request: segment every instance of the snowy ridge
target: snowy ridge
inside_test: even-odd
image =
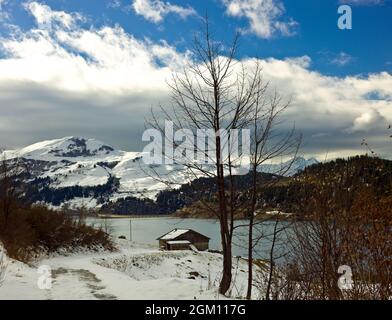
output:
[[[46,185],[40,188],[48,187],[52,190],[62,190],[75,187],[91,188],[107,186],[105,197],[100,196],[98,200],[96,193],[90,196],[82,195],[67,196],[67,200],[61,203],[48,201],[43,201],[53,207],[58,207],[66,203],[72,207],[84,206],[96,208],[107,202],[115,202],[119,199],[129,196],[142,199],[147,198],[154,200],[160,191],[167,189],[167,184],[157,180],[156,176],[166,178],[174,188],[189,182],[198,176],[190,176],[188,171],[182,166],[177,164],[171,165],[156,165],[152,168],[143,162],[143,152],[129,152],[116,149],[109,145],[95,139],[70,136],[59,139],[42,141],[20,149],[4,151],[3,155],[7,159],[21,158],[26,159],[31,163],[36,163],[31,179],[46,179]],[[297,158],[288,176],[293,174],[318,161],[314,159],[306,160],[302,158]],[[265,172],[277,172],[285,163],[280,164],[266,164],[260,169]]]
[[[154,199],[159,192],[167,188],[167,184],[157,180],[155,174],[161,177],[166,177],[175,187],[190,181],[189,177],[183,167],[179,165],[165,165],[157,166],[152,169],[143,162],[143,152],[130,152],[118,150],[98,140],[70,136],[60,139],[42,141],[20,149],[4,151],[3,155],[8,160],[17,158],[40,162],[39,169],[34,170],[34,178],[48,179],[48,187],[59,190],[66,188],[78,186],[83,187],[98,187],[107,184],[110,178],[118,179],[119,185],[104,202],[117,200],[128,196]],[[74,207],[84,205],[92,208],[99,207],[103,203],[97,203],[93,197],[75,197],[65,202]],[[55,205],[48,204],[53,208],[59,205]]]
[[[51,161],[61,158],[81,158],[91,156],[101,157],[107,155],[120,155],[121,152],[115,151],[112,147],[94,139],[88,139],[71,136],[59,139],[49,140],[39,142],[18,150],[9,151],[5,151],[7,157],[19,157]]]

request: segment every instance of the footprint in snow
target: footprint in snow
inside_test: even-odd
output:
[[[77,276],[80,282],[86,286],[94,297],[101,300],[115,300],[118,298],[111,294],[105,293],[101,291],[107,288],[102,285],[102,281],[93,273],[88,270],[82,269],[73,269],[59,268],[52,271],[53,282],[56,283],[60,275],[61,276]]]

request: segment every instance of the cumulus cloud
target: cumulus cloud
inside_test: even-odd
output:
[[[156,42],[138,39],[126,32],[119,26],[103,26],[98,29],[81,22],[77,15],[52,10],[48,7],[36,3],[27,7],[36,20],[38,26],[25,33],[14,34],[0,40],[4,55],[0,60],[0,106],[1,110],[0,145],[5,147],[22,146],[39,140],[74,135],[94,137],[118,147],[131,150],[141,150],[143,146],[141,138],[144,127],[144,117],[148,115],[150,108],[159,104],[167,105],[169,101],[169,91],[166,83],[173,71],[180,70],[192,57],[186,52],[181,52],[164,41]],[[386,121],[392,122],[392,74],[384,72],[364,76],[332,77],[311,70],[311,57],[305,56],[288,58],[283,60],[271,58],[261,60],[265,79],[269,80],[271,89],[275,88],[287,97],[292,97],[292,107],[287,111],[284,125],[289,126],[293,124],[304,133],[303,151],[315,155],[322,155],[329,149],[329,154],[342,155],[357,153],[365,133],[367,138],[381,139],[382,133],[377,128]],[[52,27],[48,29],[38,23],[43,9],[49,15]],[[241,61],[250,68],[255,59],[248,58]]]
[[[249,28],[244,31],[253,33],[262,38],[270,38],[277,34],[288,36],[293,35],[298,24],[297,22],[292,19],[284,22],[281,18],[285,12],[285,8],[283,4],[280,0],[221,0],[226,7],[226,13],[230,16],[247,19],[249,23]]]
[[[292,104],[285,116],[285,125],[295,122],[297,128],[304,132],[304,149],[312,154],[322,157],[328,151],[330,155],[341,156],[361,152],[360,143],[362,138],[366,137],[369,141],[373,141],[382,154],[390,155],[390,146],[386,141],[385,122],[392,123],[392,74],[385,72],[363,76],[333,77],[309,70],[309,57],[300,58],[281,60],[273,58],[262,60],[262,64],[265,78],[270,80],[271,88],[275,88],[285,95],[292,97]],[[372,99],[375,95],[378,99]]]
[[[384,127],[387,121],[386,121],[385,117],[382,116],[378,110],[374,109],[370,109],[354,119],[353,126],[349,128],[348,129],[347,131],[351,133],[353,132],[362,131],[368,131],[372,129],[383,127]]]
[[[50,7],[36,2],[28,2],[24,4],[25,9],[29,11],[34,17],[36,21],[40,28],[51,28],[53,23],[60,24],[64,27],[68,29],[72,27],[77,21],[83,20],[83,16],[77,13],[70,14],[63,11],[52,11]]]
[[[151,22],[158,23],[162,21],[166,15],[171,14],[175,14],[184,19],[189,16],[197,14],[194,9],[190,7],[184,7],[172,4],[170,2],[166,2],[159,0],[133,0],[132,6],[136,14],[140,15]]]
[[[145,89],[160,91],[165,89],[163,83],[172,70],[185,63],[188,55],[177,53],[175,49],[165,42],[153,43],[147,40],[139,40],[128,34],[120,26],[83,29],[79,27],[70,28],[76,21],[74,16],[62,12],[52,11],[49,7],[33,2],[27,7],[35,18],[39,27],[30,31],[2,41],[2,46],[8,55],[7,59],[0,60],[0,65],[2,72],[1,77],[16,80],[24,79],[57,87],[61,89],[77,91],[102,90],[108,92],[117,93],[125,90],[139,92]],[[42,28],[47,23],[51,25],[51,29]]]
[[[170,77],[172,72],[182,67],[188,59],[188,53],[179,53],[164,41],[153,43],[147,39],[140,40],[127,33],[119,26],[98,28],[90,27],[82,28],[74,15],[52,10],[47,6],[32,1],[26,7],[36,20],[37,26],[28,32],[15,34],[1,40],[1,48],[6,57],[0,59],[0,103],[2,110],[2,120],[9,124],[0,128],[0,145],[22,145],[42,138],[76,134],[94,136],[98,134],[105,134],[101,139],[116,140],[122,145],[127,145],[133,148],[140,147],[140,142],[135,137],[134,128],[142,129],[144,116],[151,106],[167,101],[168,93],[166,82]]]
[[[291,64],[297,65],[304,68],[309,68],[311,64],[311,58],[308,56],[301,56],[303,57],[286,58],[285,61]]]

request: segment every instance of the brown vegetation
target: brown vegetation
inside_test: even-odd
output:
[[[94,250],[100,248],[108,250],[114,250],[114,246],[109,235],[102,230],[98,230],[84,224],[80,224],[71,217],[61,212],[56,212],[48,209],[42,206],[35,207],[15,208],[10,217],[6,226],[4,222],[4,216],[1,214],[0,223],[0,239],[10,257],[21,261],[28,262],[32,260],[40,254],[52,253],[61,250],[67,250],[70,252],[81,248]]]
[[[70,252],[77,250],[81,248],[94,250],[100,248],[108,250],[114,250],[115,248],[109,235],[102,230],[98,230],[86,225],[81,219],[76,220],[70,215],[63,212],[55,211],[49,209],[43,206],[38,206],[24,205],[18,202],[15,191],[18,187],[18,182],[16,176],[11,173],[5,160],[1,163],[0,182],[0,241],[3,245],[9,257],[25,262],[30,262],[39,255],[51,253],[61,250],[66,250]]]
[[[328,166],[319,171],[318,180],[311,176],[309,183],[305,183],[301,198],[303,214],[309,218],[294,224],[290,242],[291,246],[290,256],[286,265],[280,267],[274,275],[273,291],[275,299],[390,299],[392,295],[392,193],[390,175],[388,179],[384,181],[383,192],[380,191],[378,181],[383,178],[383,173],[375,163],[381,163],[378,159],[361,157],[363,171],[376,171],[375,175],[356,175],[357,169],[349,162],[345,162],[342,170],[330,171]],[[341,290],[338,285],[338,281],[341,275],[338,268],[343,265],[350,266],[352,273],[353,285],[351,289]],[[312,192],[307,191],[311,185]]]

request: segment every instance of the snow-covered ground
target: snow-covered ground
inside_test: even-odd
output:
[[[216,253],[185,251],[159,251],[156,246],[131,243],[126,240],[119,240],[119,251],[112,253],[105,252],[52,257],[36,262],[34,266],[29,266],[18,261],[11,260],[8,265],[5,281],[0,288],[0,299],[125,299],[227,299],[227,297],[218,294],[218,288],[222,266],[222,256]],[[241,258],[233,258],[233,284],[230,290],[230,298],[241,298],[245,295],[247,276],[246,267],[246,261]],[[50,266],[52,273],[52,288],[47,290],[39,289],[37,281],[42,274],[37,273],[40,265]]]

